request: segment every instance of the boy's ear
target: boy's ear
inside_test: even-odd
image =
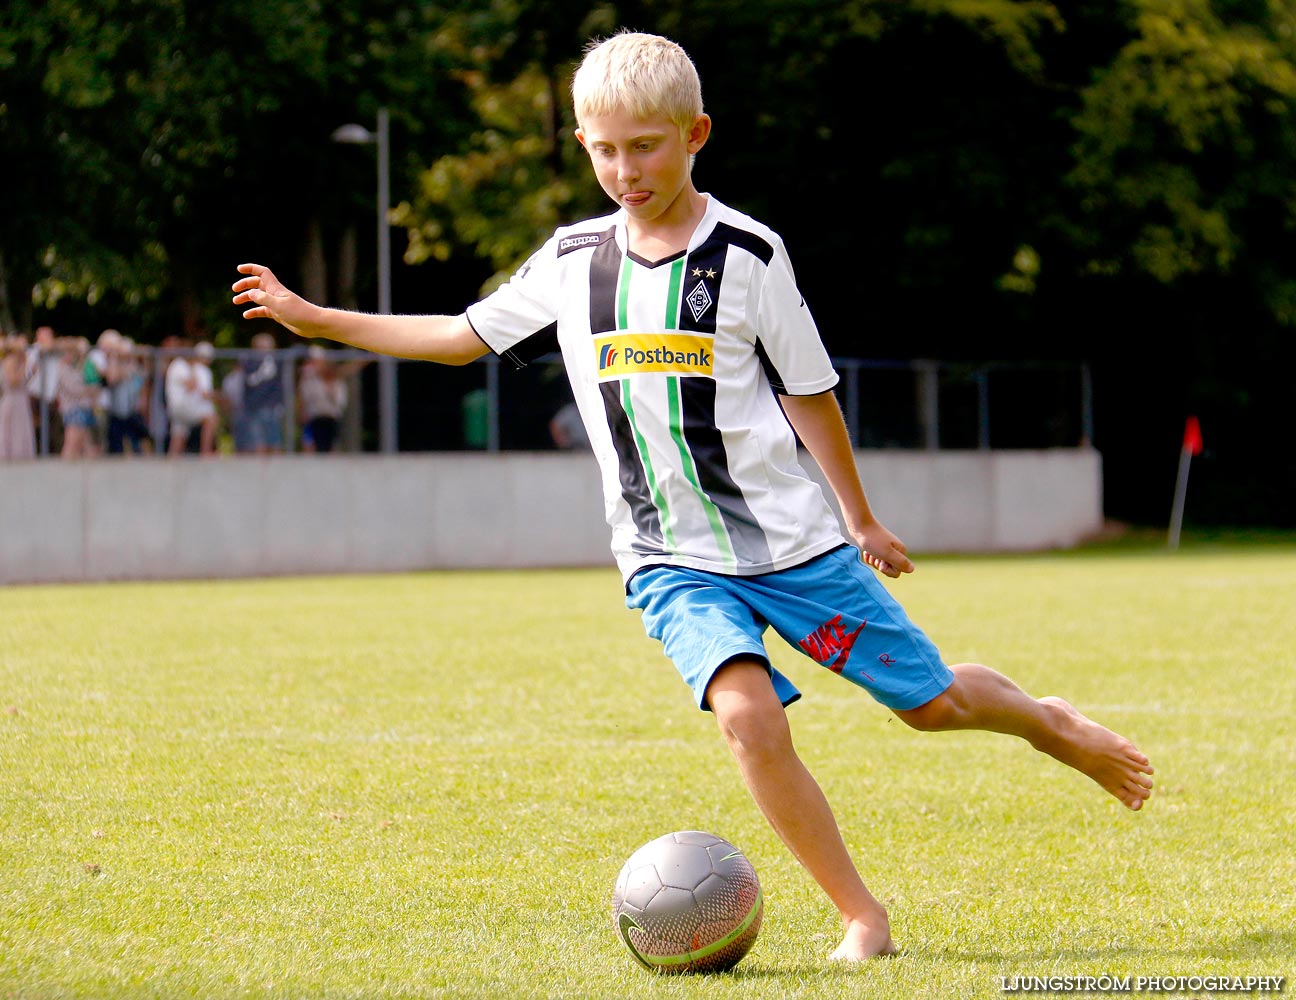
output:
[[[588,150],[586,143],[586,138],[582,128],[578,126],[574,132],[575,137],[584,149]]]
[[[711,132],[711,120],[708,115],[702,114],[696,118],[686,134],[686,145],[688,153],[695,154],[705,145]]]

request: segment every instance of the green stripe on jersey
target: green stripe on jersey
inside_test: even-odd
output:
[[[721,556],[732,567],[736,567],[736,557],[719,509],[710,498],[702,486],[695,461],[683,436],[683,412],[679,376],[670,376],[667,385],[669,409],[669,430],[679,452],[682,471],[701,504],[704,510]]]
[[[647,443],[637,425],[630,386],[632,380],[624,377],[621,381],[622,404],[628,420],[645,473],[648,487],[654,505],[657,509],[665,543],[671,550],[677,547],[670,525],[670,511],[661,490],[655,474]]]
[[[623,257],[617,301],[617,329],[623,331],[628,330],[628,306],[629,294],[634,265],[628,253],[627,254]]]
[[[670,330],[678,329],[678,319],[681,301],[680,296],[683,279],[683,275],[686,258],[682,258],[672,263],[667,297],[665,321],[665,329]]]

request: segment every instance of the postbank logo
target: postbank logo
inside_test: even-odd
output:
[[[713,371],[713,338],[686,334],[632,334],[603,335],[594,339],[599,379],[617,378],[632,374],[655,373],[695,376],[711,376]]]

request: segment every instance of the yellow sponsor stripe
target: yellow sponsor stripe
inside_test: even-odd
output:
[[[594,337],[593,342],[599,378],[605,379],[645,373],[658,373],[712,376],[714,363],[714,337],[685,334],[646,334],[624,333]]]

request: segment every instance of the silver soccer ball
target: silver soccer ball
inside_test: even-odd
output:
[[[731,969],[750,949],[759,932],[763,914],[763,897],[756,872],[745,856],[727,840],[704,832],[682,831],[661,836],[635,851],[622,868],[613,890],[612,915],[615,927],[632,956],[645,967],[662,973],[717,972]]]

